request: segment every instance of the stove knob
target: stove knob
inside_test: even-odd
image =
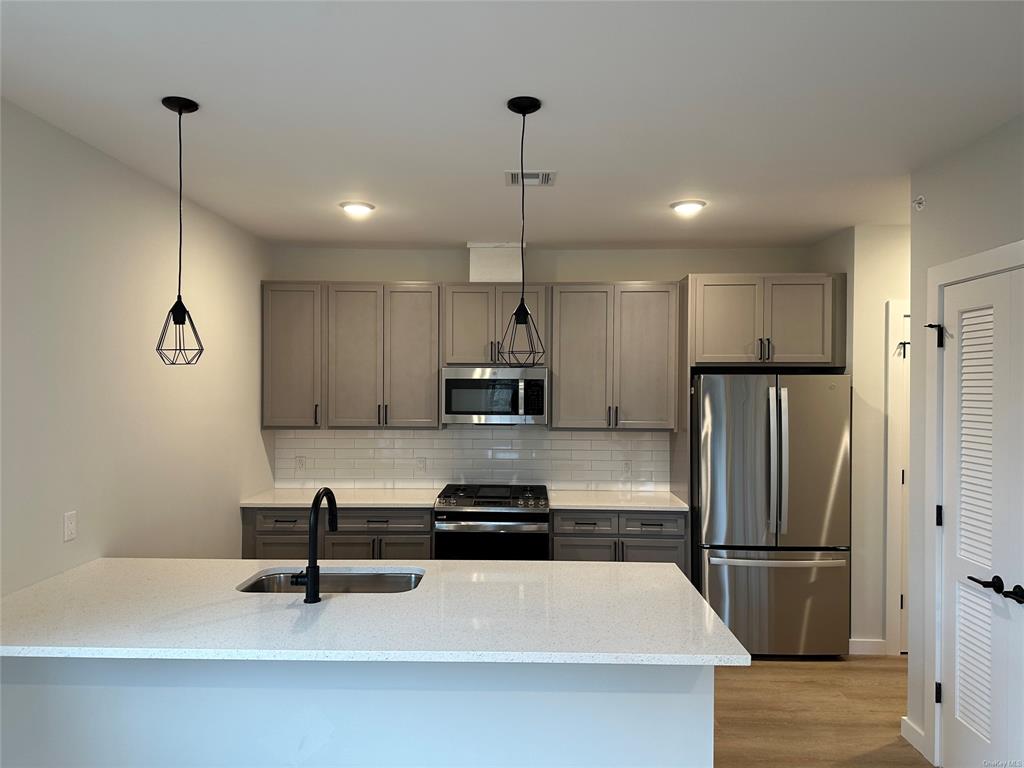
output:
[[[524,499],[521,498],[517,500],[517,505],[521,507],[526,505],[526,503]]]

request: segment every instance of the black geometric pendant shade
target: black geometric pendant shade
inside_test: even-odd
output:
[[[156,349],[163,362],[167,365],[192,365],[197,363],[204,350],[201,340],[189,313],[179,295],[169,311],[165,320]]]
[[[541,103],[538,98],[526,96],[511,98],[507,103],[508,110],[522,116],[522,126],[520,147],[521,225],[520,253],[521,257],[521,293],[520,302],[508,320],[503,336],[498,348],[499,359],[506,364],[521,367],[531,367],[539,365],[544,362],[545,350],[541,335],[525,301],[525,228],[526,224],[525,201],[525,162],[524,158],[525,142],[526,116],[540,109]]]
[[[165,365],[195,365],[203,354],[204,348],[189,312],[183,303],[181,293],[182,271],[183,217],[182,211],[183,185],[182,141],[181,120],[183,114],[196,112],[200,106],[194,101],[184,97],[169,96],[162,100],[164,107],[178,114],[179,216],[178,280],[178,288],[176,300],[168,312],[155,349]]]

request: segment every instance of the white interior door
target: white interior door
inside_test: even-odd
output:
[[[970,579],[990,582],[1000,575],[1007,591],[1024,580],[1024,268],[947,287],[944,293],[943,321],[946,328],[942,391],[942,500],[944,511],[941,593],[942,765],[946,768],[988,765],[1024,765],[1024,606]]]
[[[895,395],[898,399],[894,409],[894,426],[897,432],[895,443],[899,454],[896,459],[904,470],[901,476],[901,483],[898,490],[897,501],[900,531],[900,575],[900,614],[899,649],[900,653],[906,653],[908,649],[909,584],[908,580],[909,480],[905,474],[905,468],[909,467],[909,421],[910,399],[910,362],[911,350],[909,341],[911,337],[910,314],[904,314],[901,318],[901,338],[906,341],[900,352],[900,357],[895,366]]]

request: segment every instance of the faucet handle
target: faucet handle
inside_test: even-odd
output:
[[[308,575],[306,571],[302,571],[291,575],[290,582],[292,586],[306,586],[308,579]]]

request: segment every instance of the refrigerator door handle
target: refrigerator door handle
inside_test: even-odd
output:
[[[726,558],[711,556],[708,561],[712,565],[724,565],[744,567],[789,568],[810,568],[814,567],[829,568],[846,567],[846,560],[842,559],[808,560],[774,560],[754,559]]]
[[[780,533],[785,535],[788,531],[789,505],[789,401],[787,387],[780,387],[781,456],[781,500]]]
[[[777,400],[777,389],[774,385],[768,388],[769,444],[769,461],[768,484],[769,506],[769,532],[773,534],[777,532],[778,508],[778,494],[776,488],[776,479],[778,475],[778,433]]]

